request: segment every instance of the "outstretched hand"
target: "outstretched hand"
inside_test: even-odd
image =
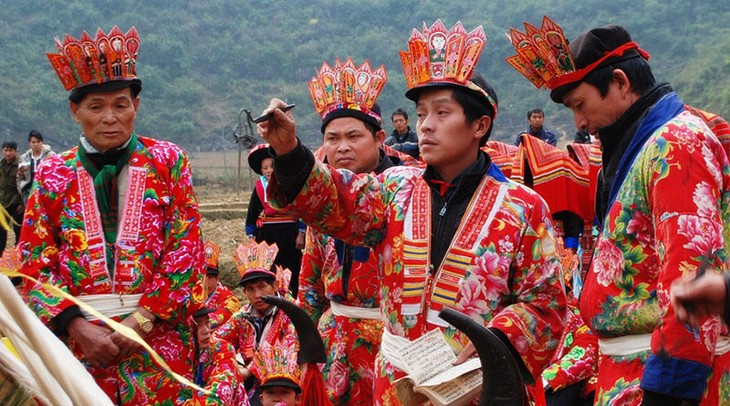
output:
[[[295,122],[291,111],[285,113],[280,109],[287,105],[285,102],[277,98],[273,98],[268,106],[261,114],[273,113],[273,119],[257,124],[257,131],[264,141],[268,143],[277,155],[284,155],[294,150],[297,145],[296,128]]]

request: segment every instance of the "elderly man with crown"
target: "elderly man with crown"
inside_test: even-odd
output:
[[[322,371],[328,395],[335,405],[373,405],[374,361],[381,342],[382,326],[377,276],[378,260],[370,247],[353,245],[310,229],[308,233],[300,278],[298,301],[318,326],[327,350],[328,360]],[[333,68],[325,62],[316,76],[309,83],[310,93],[317,111],[322,119],[323,144],[318,153],[323,161],[336,169],[347,169],[357,173],[379,174],[392,167],[405,164],[397,155],[388,153],[382,146],[386,133],[382,128],[382,117],[376,100],[387,79],[384,66],[372,71],[368,61],[357,67],[349,57],[344,63],[337,60]]]
[[[275,296],[293,300],[288,290],[291,271],[274,265],[274,261],[278,252],[276,244],[269,245],[265,242],[258,243],[252,239],[245,238],[233,253],[234,262],[241,277],[240,284],[249,303],[214,332],[213,339],[225,341],[233,345],[243,361],[243,377],[246,381],[246,388],[252,405],[258,405],[260,391],[257,390],[260,382],[251,371],[251,363],[264,342],[273,345],[280,341],[292,337],[296,338],[296,332],[292,323],[287,315],[276,307],[262,300],[263,296]]]
[[[371,247],[378,260],[378,275],[384,332],[381,354],[385,354],[386,341],[414,340],[437,328],[462,361],[474,352],[465,335],[438,317],[440,309],[457,309],[487,327],[502,340],[528,383],[537,383],[561,337],[565,312],[565,300],[549,209],[534,191],[507,179],[480,148],[487,142],[497,110],[497,97],[490,84],[473,70],[487,38],[480,27],[468,33],[459,22],[448,31],[440,20],[420,32],[413,30],[408,52],[400,52],[408,85],[406,96],[416,103],[420,151],[427,168],[395,167],[377,175],[335,169],[320,162],[298,141],[292,112],[282,112],[283,101],[274,98],[266,110],[274,113],[274,120],[257,125],[259,132],[270,145],[275,159],[275,174],[269,188],[273,206],[293,212],[318,231],[332,235],[352,245]],[[376,362],[375,404],[398,404],[393,383],[405,374],[383,355]],[[442,55],[432,60],[431,35],[447,38]]]
[[[67,35],[56,43],[59,53],[47,55],[69,95],[71,113],[82,129],[78,146],[46,160],[36,173],[37,186],[28,202],[19,247],[22,254],[22,273],[38,279],[38,284],[24,283],[27,302],[43,322],[68,344],[110,398],[117,404],[181,403],[192,394],[150,359],[150,354],[122,333],[114,331],[68,299],[55,296],[43,285],[53,285],[80,299],[106,317],[111,317],[137,332],[167,363],[172,371],[188,379],[192,378],[193,350],[188,319],[202,305],[204,260],[197,200],[192,188],[190,166],[185,153],[174,144],[141,136],[133,130],[140,100],[141,82],[135,71],[139,37],[134,27],[125,34],[115,26],[108,34],[99,29],[94,39],[84,32],[79,40]],[[106,61],[110,59],[111,43],[116,44],[116,52],[129,62],[112,68]]]
[[[218,262],[220,251],[220,246],[210,241],[206,241],[204,248],[206,263],[205,290],[206,294],[205,306],[213,310],[209,315],[210,327],[213,330],[225,323],[230,317],[240,309],[240,303],[238,299],[229,288],[223,285],[220,281]]]
[[[596,215],[602,226],[579,305],[582,317],[599,339],[598,383],[596,405],[644,405],[727,404],[730,399],[727,388],[730,341],[721,335],[721,321],[714,317],[703,317],[696,328],[680,323],[670,302],[669,287],[676,280],[693,278],[699,274],[726,270],[728,255],[728,224],[730,220],[730,164],[722,143],[707,124],[709,116],[688,109],[667,83],[657,83],[648,62],[649,56],[620,25],[609,25],[592,29],[580,35],[568,45],[560,27],[545,17],[542,29],[514,45],[519,53],[510,59],[513,66],[539,87],[548,87],[554,102],[563,104],[573,112],[576,126],[598,136],[603,152],[602,184],[597,193]]]

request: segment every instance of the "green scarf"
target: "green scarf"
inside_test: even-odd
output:
[[[118,201],[117,178],[123,168],[128,162],[132,154],[137,147],[138,139],[135,133],[133,133],[126,148],[117,157],[113,164],[105,164],[98,168],[92,161],[82,143],[79,144],[78,151],[78,157],[81,164],[93,178],[96,198],[97,203],[104,231],[106,246],[106,257],[109,270],[113,275],[114,265],[114,246],[117,237],[118,209]]]

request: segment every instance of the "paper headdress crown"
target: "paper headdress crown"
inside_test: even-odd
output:
[[[233,258],[238,272],[242,279],[247,278],[256,274],[261,274],[261,276],[268,276],[275,277],[275,273],[271,271],[274,261],[279,250],[276,243],[270,245],[263,241],[259,243],[245,236],[243,242],[237,246],[233,254]]]
[[[546,87],[552,89],[558,86],[561,77],[575,71],[575,64],[562,28],[545,15],[540,29],[526,22],[524,24],[526,32],[523,33],[511,27],[508,37],[518,54],[505,59],[511,66],[523,75],[538,88]]]
[[[373,71],[367,60],[358,68],[351,59],[347,58],[343,64],[338,58],[333,68],[325,62],[314,77],[308,82],[309,90],[315,108],[323,121],[331,113],[336,110],[347,109],[359,111],[381,123],[381,116],[379,111],[373,111],[373,107],[387,79],[385,67],[381,66]]]
[[[467,34],[461,22],[457,22],[448,32],[440,19],[427,28],[424,21],[422,33],[414,28],[408,43],[409,51],[400,51],[400,56],[404,71],[407,86],[409,90],[423,86],[435,84],[453,84],[463,86],[482,93],[491,104],[496,113],[496,104],[488,93],[474,84],[470,80],[487,40],[481,25]]]
[[[289,334],[285,336],[273,345],[263,339],[259,348],[254,357],[254,371],[261,382],[260,387],[277,386],[284,386],[294,388],[297,392],[301,391],[300,382],[300,376],[301,372],[298,363],[298,345],[294,335]]]
[[[218,270],[218,262],[220,251],[221,250],[220,246],[216,244],[211,241],[206,241],[204,247],[204,251],[206,260],[206,264],[207,268]]]
[[[88,33],[84,31],[79,40],[66,34],[62,42],[57,36],[55,40],[59,54],[47,54],[50,62],[66,90],[70,90],[92,84],[100,84],[110,81],[137,79],[136,72],[136,63],[140,40],[135,27],[131,27],[125,34],[116,26],[107,34],[99,27],[93,40]]]

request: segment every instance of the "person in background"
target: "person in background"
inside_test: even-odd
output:
[[[29,197],[34,176],[41,161],[46,158],[55,154],[48,145],[44,144],[43,134],[35,130],[31,130],[28,136],[29,149],[20,156],[19,166],[17,176],[17,188],[21,195],[24,205]]]
[[[552,146],[556,146],[557,142],[557,138],[555,134],[545,130],[543,125],[545,116],[543,110],[536,108],[527,112],[528,125],[528,129],[518,134],[515,140],[515,145],[520,145],[522,134],[528,134],[545,142]]]
[[[206,292],[205,306],[213,311],[208,316],[210,327],[212,331],[226,322],[230,317],[240,309],[240,302],[230,289],[221,283],[218,266],[218,260],[220,252],[220,246],[210,241],[206,241],[204,248],[206,263],[205,292]]]
[[[409,125],[408,113],[400,107],[391,114],[391,119],[394,129],[390,135],[385,140],[385,145],[389,146],[398,151],[405,153],[418,160],[420,155],[419,151],[418,138],[416,132],[411,129]]]
[[[210,394],[196,391],[192,404],[198,406],[250,406],[244,384],[235,356],[235,350],[230,343],[213,338],[209,316],[215,310],[207,307],[198,311],[192,316],[193,330],[196,335],[196,358],[194,383],[210,392]]]
[[[263,296],[275,296],[294,301],[288,290],[291,273],[288,269],[283,269],[274,263],[278,250],[275,244],[269,245],[265,242],[258,243],[254,240],[245,237],[243,242],[236,248],[233,255],[237,270],[241,276],[240,283],[248,302],[244,307],[213,332],[213,340],[229,342],[243,360],[242,375],[251,405],[260,405],[259,390],[260,381],[252,371],[254,359],[264,343],[273,346],[284,340],[296,339],[296,331],[290,319],[284,312],[262,300]]]
[[[298,290],[299,275],[301,266],[302,252],[305,242],[306,225],[287,214],[278,212],[270,206],[267,191],[267,186],[274,169],[274,162],[273,157],[269,156],[267,143],[255,146],[249,153],[248,158],[249,167],[259,175],[250,198],[245,224],[246,234],[258,242],[265,242],[269,244],[276,244],[279,250],[274,264],[290,270],[292,274],[289,290],[296,297]]]
[[[7,222],[12,225],[16,244],[19,240],[24,211],[24,205],[20,194],[17,188],[16,181],[19,164],[19,159],[17,153],[17,143],[13,141],[7,141],[2,143],[2,159],[0,159],[0,202],[6,214],[0,214],[1,215],[6,215]],[[1,256],[7,246],[8,232],[2,227],[0,227],[0,254]]]

